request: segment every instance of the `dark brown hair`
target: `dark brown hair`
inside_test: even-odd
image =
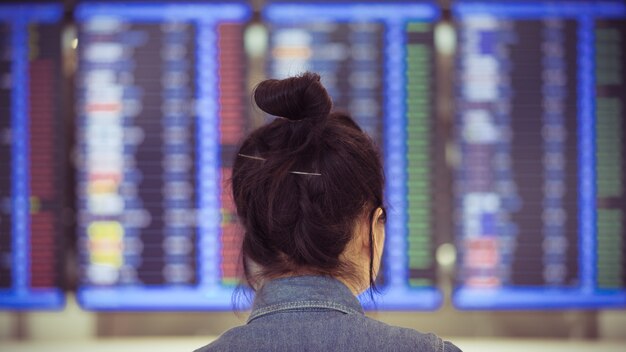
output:
[[[254,99],[260,109],[279,118],[253,131],[243,142],[234,163],[232,178],[232,188],[238,216],[245,231],[242,244],[243,269],[246,280],[251,287],[259,279],[270,278],[301,272],[356,279],[356,269],[353,263],[347,263],[340,258],[354,234],[354,228],[359,218],[367,214],[371,222],[376,209],[383,206],[383,192],[384,178],[379,153],[373,142],[346,113],[331,112],[332,102],[318,75],[308,72],[298,76],[280,80],[272,79],[261,82],[254,91]],[[375,289],[373,273],[373,236],[370,224],[370,285]],[[251,271],[250,260],[259,265],[259,271]]]

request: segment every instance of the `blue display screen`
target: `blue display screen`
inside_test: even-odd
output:
[[[60,80],[60,23],[63,10],[60,5],[4,5],[0,6],[0,170],[0,266],[0,309],[56,309],[64,306],[64,293],[61,287],[63,264],[61,260],[64,248],[62,234],[63,187],[64,143],[59,100]]]
[[[275,78],[282,78],[308,70],[320,73],[322,80],[333,100],[335,110],[349,111],[358,124],[378,143],[383,154],[386,177],[385,191],[388,208],[385,249],[379,286],[382,292],[373,303],[366,298],[362,300],[366,308],[387,309],[435,309],[442,303],[442,296],[436,285],[434,205],[436,201],[436,170],[441,163],[435,157],[435,149],[439,148],[435,136],[434,22],[439,18],[439,9],[429,2],[267,2],[262,16],[270,31],[267,76]]]
[[[452,302],[460,309],[544,309],[626,307],[626,151],[624,98],[626,94],[626,48],[625,37],[626,5],[622,2],[467,2],[457,2],[452,9],[457,29],[455,136],[459,154],[454,186],[458,259],[457,281]]]
[[[78,246],[80,264],[78,298],[84,308],[102,310],[228,310],[233,308],[232,298],[237,282],[238,241],[233,203],[224,184],[229,179],[233,151],[247,129],[246,63],[243,48],[243,25],[251,13],[247,5],[235,2],[179,4],[175,3],[113,4],[85,2],[77,6],[75,16],[78,23],[77,124],[77,144],[79,159],[77,178]]]
[[[337,110],[347,110],[380,147],[386,174],[385,195],[388,211],[385,248],[375,301],[361,297],[366,310],[435,310],[443,300],[435,255],[437,246],[453,238],[457,251],[452,303],[460,309],[586,309],[626,307],[626,4],[622,1],[454,1],[451,11],[455,31],[451,32],[434,1],[265,1],[260,15],[264,28],[246,26],[253,13],[244,1],[119,1],[78,3],[74,9],[77,34],[74,102],[67,104],[62,78],[61,51],[63,8],[60,4],[0,4],[0,169],[0,225],[0,309],[56,309],[64,305],[67,225],[66,193],[75,196],[78,301],[83,308],[97,310],[230,310],[235,306],[245,309],[248,302],[234,300],[241,273],[240,254],[241,229],[228,185],[235,151],[247,132],[265,122],[249,113],[251,77],[264,76],[255,68],[264,59],[266,77],[282,78],[306,71],[319,72]],[[75,110],[75,176],[68,177],[71,138],[64,116],[71,116]],[[435,38],[443,48],[456,32],[454,72],[441,72],[450,63],[447,50],[436,51]],[[451,120],[446,114],[452,104],[455,108]]]

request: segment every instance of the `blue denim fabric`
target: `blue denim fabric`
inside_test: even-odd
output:
[[[316,276],[301,276],[273,280],[264,285],[256,294],[251,314],[246,325],[234,328],[226,332],[211,344],[197,350],[195,352],[222,351],[415,351],[452,352],[461,351],[457,347],[433,334],[425,334],[409,329],[391,326],[366,317],[359,302],[349,289],[341,282],[332,278]]]

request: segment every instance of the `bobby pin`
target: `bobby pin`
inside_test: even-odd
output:
[[[255,156],[247,155],[239,153],[238,152],[238,156],[239,156],[251,159],[263,161],[266,161],[266,159],[261,157]]]
[[[303,175],[320,176],[323,174],[319,173],[312,173],[296,171],[290,171],[290,173],[294,174]]]
[[[292,174],[303,175],[318,176],[322,176],[322,174],[320,173],[313,173],[298,171],[290,171],[288,172]],[[244,154],[238,153],[238,157],[239,156],[255,160],[264,161],[266,161],[266,159],[261,157],[248,155]]]

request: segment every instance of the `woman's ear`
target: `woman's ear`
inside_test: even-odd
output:
[[[370,252],[370,231],[372,232],[373,248],[375,256],[381,256],[384,245],[385,237],[385,229],[386,215],[383,208],[380,207],[375,209],[370,223],[366,216],[364,216],[362,221],[357,226],[359,236],[358,241],[362,251],[369,254]]]
[[[375,210],[371,225],[372,236],[373,244],[372,242],[373,256],[373,275],[375,279],[378,275],[382,260],[385,238],[385,231],[386,215],[385,211],[381,206]]]
[[[380,251],[381,253],[384,246],[385,236],[385,230],[386,216],[385,212],[383,208],[380,207],[375,210],[374,215],[372,218],[371,228],[373,233],[374,249],[375,252]]]

